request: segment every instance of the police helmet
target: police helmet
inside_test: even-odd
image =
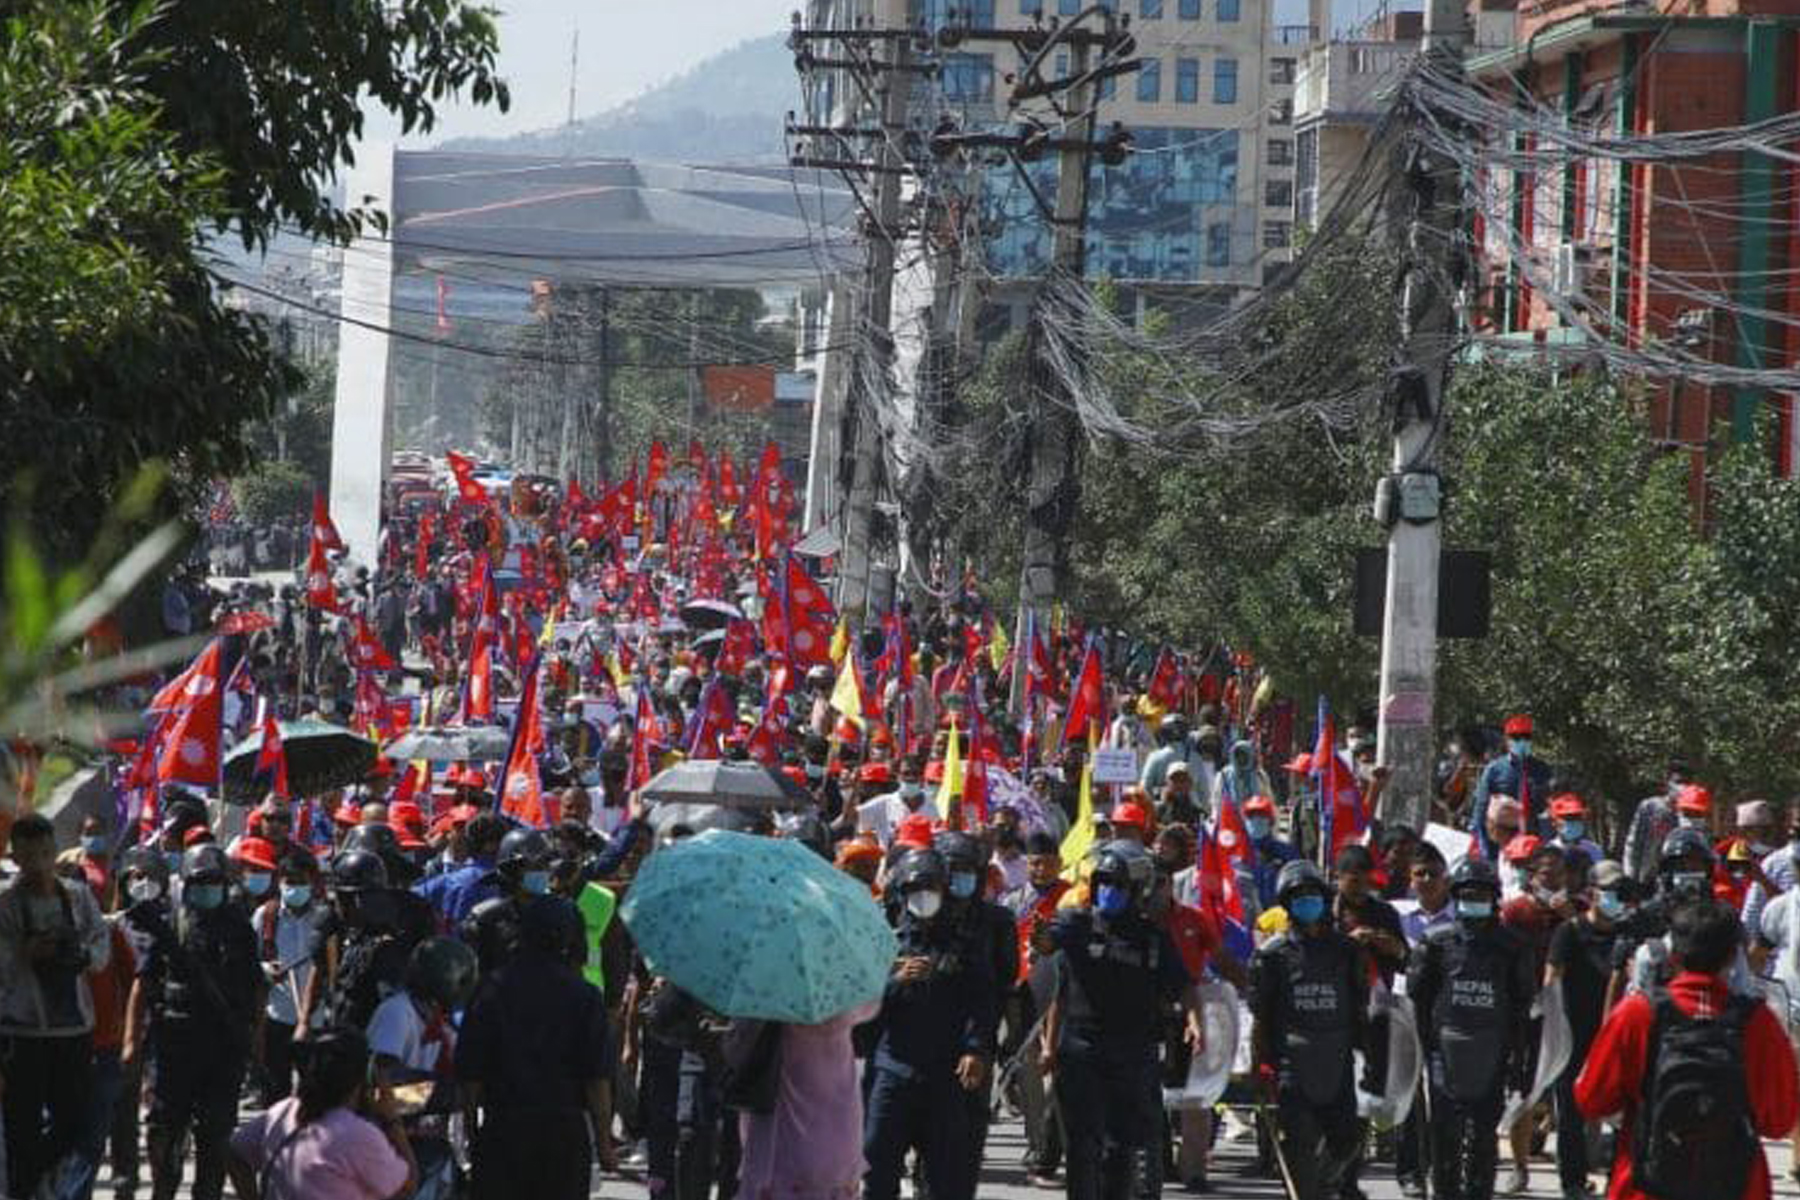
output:
[[[450,1010],[461,1009],[473,994],[479,971],[477,956],[467,944],[454,938],[441,936],[428,939],[414,948],[408,964],[407,985],[409,990]]]
[[[982,870],[985,864],[986,856],[980,841],[966,832],[947,830],[936,833],[933,838],[933,847],[944,861],[947,869],[952,872],[959,870]]]
[[[166,858],[152,846],[139,845],[129,848],[122,857],[120,869],[123,875],[139,875],[151,878],[166,887],[170,873]]]
[[[798,842],[828,861],[832,858],[832,840],[829,830],[816,814],[802,812],[781,814],[776,823],[778,833],[781,838]]]
[[[375,854],[390,862],[405,856],[394,828],[384,823],[380,824],[361,824],[354,827],[344,837],[341,847],[343,851],[359,850]]]
[[[1330,889],[1324,876],[1316,865],[1306,859],[1296,859],[1284,864],[1277,877],[1277,898],[1283,905],[1291,895],[1300,891],[1309,890],[1328,894]]]
[[[1454,892],[1477,888],[1485,889],[1497,895],[1501,889],[1499,875],[1491,861],[1484,858],[1465,856],[1458,859],[1449,874],[1449,887]]]
[[[585,949],[585,928],[580,912],[572,902],[559,896],[545,895],[532,898],[521,913],[519,931],[522,945],[565,959],[576,955]]]
[[[212,843],[204,843],[188,848],[183,855],[181,865],[181,878],[184,883],[199,881],[223,881],[230,876],[229,861],[223,849]]]
[[[552,846],[547,838],[541,831],[534,829],[514,829],[506,834],[501,840],[497,856],[497,869],[509,874],[520,873],[533,868],[547,868],[553,856]]]
[[[898,894],[931,888],[942,890],[947,886],[948,869],[942,857],[935,849],[915,848],[907,851],[895,863],[889,875],[890,888]]]
[[[1134,900],[1142,900],[1149,895],[1155,876],[1155,863],[1149,852],[1139,843],[1126,839],[1115,839],[1102,845],[1097,856],[1091,879],[1096,886],[1104,884],[1128,888]]]
[[[386,867],[380,856],[367,850],[351,849],[340,852],[331,860],[329,871],[331,887],[336,891],[353,892],[386,889],[389,885]]]
[[[1690,857],[1701,857],[1709,866],[1716,860],[1713,848],[1703,830],[1683,827],[1673,830],[1665,837],[1660,848],[1659,869],[1665,870],[1676,861]]]

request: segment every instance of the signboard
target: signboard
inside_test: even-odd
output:
[[[775,401],[775,372],[770,366],[739,365],[735,366],[706,366],[701,369],[702,388],[708,404],[713,408],[741,412],[759,412],[768,410]]]
[[[1094,782],[1101,784],[1133,784],[1138,781],[1139,775],[1136,752],[1128,748],[1101,748],[1094,751]]]

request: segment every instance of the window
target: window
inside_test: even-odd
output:
[[[1020,14],[1027,16],[1041,16],[1043,11],[1043,0],[1020,0]]]
[[[1163,14],[1163,0],[1139,0],[1139,15],[1141,19],[1160,19]]]
[[[1079,14],[1082,9],[1082,0],[1059,0],[1058,11],[1060,15],[1074,16]]]
[[[1268,249],[1280,249],[1288,247],[1291,241],[1291,223],[1283,221],[1272,221],[1265,224],[1263,230],[1263,246]]]
[[[1191,21],[1199,20],[1201,15],[1201,0],[1179,0],[1178,7],[1178,15],[1180,19]]]
[[[993,55],[977,54],[950,54],[943,58],[940,77],[942,92],[947,100],[966,103],[984,103],[993,101],[995,76]]]
[[[1221,22],[1237,22],[1240,18],[1240,0],[1218,0],[1217,7],[1217,20]]]
[[[1293,117],[1293,103],[1292,98],[1282,98],[1277,100],[1271,105],[1270,114],[1270,121],[1272,125],[1281,126],[1291,125]]]
[[[1136,95],[1138,101],[1146,103],[1160,103],[1160,59],[1146,59],[1138,73]]]
[[[1291,180],[1281,179],[1270,179],[1265,181],[1265,206],[1275,208],[1291,208],[1293,200],[1293,186]]]
[[[964,0],[956,6],[956,12],[962,23],[979,28],[991,28],[995,26],[996,5],[995,0]]]
[[[1206,229],[1206,238],[1205,261],[1208,266],[1221,267],[1230,265],[1230,227],[1228,223],[1218,222],[1209,224]]]
[[[1267,144],[1267,163],[1271,166],[1287,166],[1292,164],[1294,160],[1293,143],[1287,139],[1270,139]]]
[[[1054,62],[1054,79],[1063,80],[1069,78],[1070,66],[1070,60],[1069,55],[1065,50],[1057,53]]]
[[[1199,60],[1190,58],[1179,58],[1177,62],[1177,73],[1175,95],[1175,102],[1189,104],[1198,103],[1199,85]]]
[[[1238,81],[1237,74],[1238,64],[1236,60],[1221,57],[1215,61],[1215,70],[1212,99],[1214,104],[1229,105],[1236,104],[1238,97]]]
[[[1100,80],[1098,86],[1098,93],[1101,100],[1113,100],[1116,89],[1116,76],[1109,75]]]
[[[1293,85],[1296,77],[1296,59],[1283,57],[1270,60],[1270,82],[1277,85]]]

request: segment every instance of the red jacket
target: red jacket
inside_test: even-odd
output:
[[[1631,1182],[1632,1130],[1643,1089],[1646,1048],[1654,1017],[1652,1002],[1640,993],[1627,997],[1610,1013],[1590,1049],[1574,1090],[1577,1104],[1589,1121],[1624,1112],[1608,1193],[1609,1200],[1652,1200]],[[1753,1015],[1745,1029],[1745,1056],[1751,1117],[1760,1136],[1767,1138],[1787,1136],[1800,1116],[1800,1092],[1793,1050],[1776,1016],[1763,1005]],[[1671,981],[1668,988],[1676,1005],[1689,1016],[1721,1011],[1727,997],[1727,986],[1716,976],[1682,972]],[[1759,1151],[1741,1200],[1769,1200],[1772,1184],[1765,1155]]]

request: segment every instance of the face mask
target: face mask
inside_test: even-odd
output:
[[[548,892],[550,883],[550,872],[543,870],[533,870],[524,872],[521,882],[521,886],[526,893],[533,895],[543,895]]]
[[[590,768],[582,772],[580,776],[580,782],[582,786],[590,788],[599,787],[601,783],[600,771],[596,768]]]
[[[920,920],[928,920],[936,916],[942,906],[943,894],[935,889],[927,889],[908,893],[906,897],[906,909],[913,917]]]
[[[1705,825],[1705,819],[1699,816],[1685,814],[1678,816],[1678,828],[1702,829]]]
[[[1751,852],[1758,857],[1766,856],[1773,852],[1774,848],[1767,843],[1759,841],[1754,841],[1749,844]]]
[[[243,878],[243,886],[246,893],[251,896],[261,898],[269,893],[273,878],[267,873],[257,872],[246,874]]]
[[[1100,884],[1095,891],[1095,908],[1102,916],[1115,917],[1122,915],[1130,908],[1130,890],[1111,884]]]
[[[898,793],[904,801],[915,801],[923,796],[923,787],[922,783],[914,781],[912,782],[902,782],[898,788]]]
[[[1690,893],[1700,893],[1704,888],[1708,877],[1702,872],[1679,872],[1671,875],[1671,885],[1677,892]]]
[[[1326,908],[1325,897],[1314,894],[1307,894],[1296,897],[1286,905],[1290,916],[1295,922],[1305,925],[1314,924],[1323,918]]]
[[[225,897],[225,888],[223,884],[193,884],[183,889],[183,900],[197,910],[204,911],[215,910],[223,904]]]
[[[1253,840],[1259,841],[1268,837],[1272,831],[1272,823],[1267,817],[1248,817],[1245,823],[1248,836]]]
[[[285,885],[281,892],[283,902],[286,907],[293,909],[303,909],[310,904],[312,897],[312,887],[308,884]]]
[[[810,762],[805,765],[805,771],[806,777],[810,780],[818,780],[824,778],[825,770],[822,765]]]
[[[127,889],[128,894],[133,901],[138,903],[153,901],[159,898],[162,893],[162,886],[155,878],[145,877],[137,877],[130,882]]]
[[[977,887],[977,873],[966,871],[951,872],[949,879],[949,892],[952,897],[958,899],[968,899],[974,895]]]
[[[1583,838],[1585,831],[1585,823],[1578,820],[1571,820],[1563,823],[1560,827],[1560,835],[1563,841],[1570,843],[1578,842]]]
[[[1517,738],[1509,740],[1509,748],[1512,754],[1521,758],[1529,757],[1532,749],[1532,741],[1528,738]]]
[[[1601,916],[1612,921],[1616,921],[1624,917],[1628,910],[1628,906],[1618,893],[1609,891],[1603,891],[1597,896],[1596,909]]]
[[[81,845],[83,851],[88,857],[99,858],[106,856],[107,846],[107,838],[103,835],[95,835],[82,838]]]
[[[1457,917],[1464,920],[1484,920],[1490,918],[1493,914],[1494,906],[1492,901],[1464,898],[1460,898],[1455,901]]]

